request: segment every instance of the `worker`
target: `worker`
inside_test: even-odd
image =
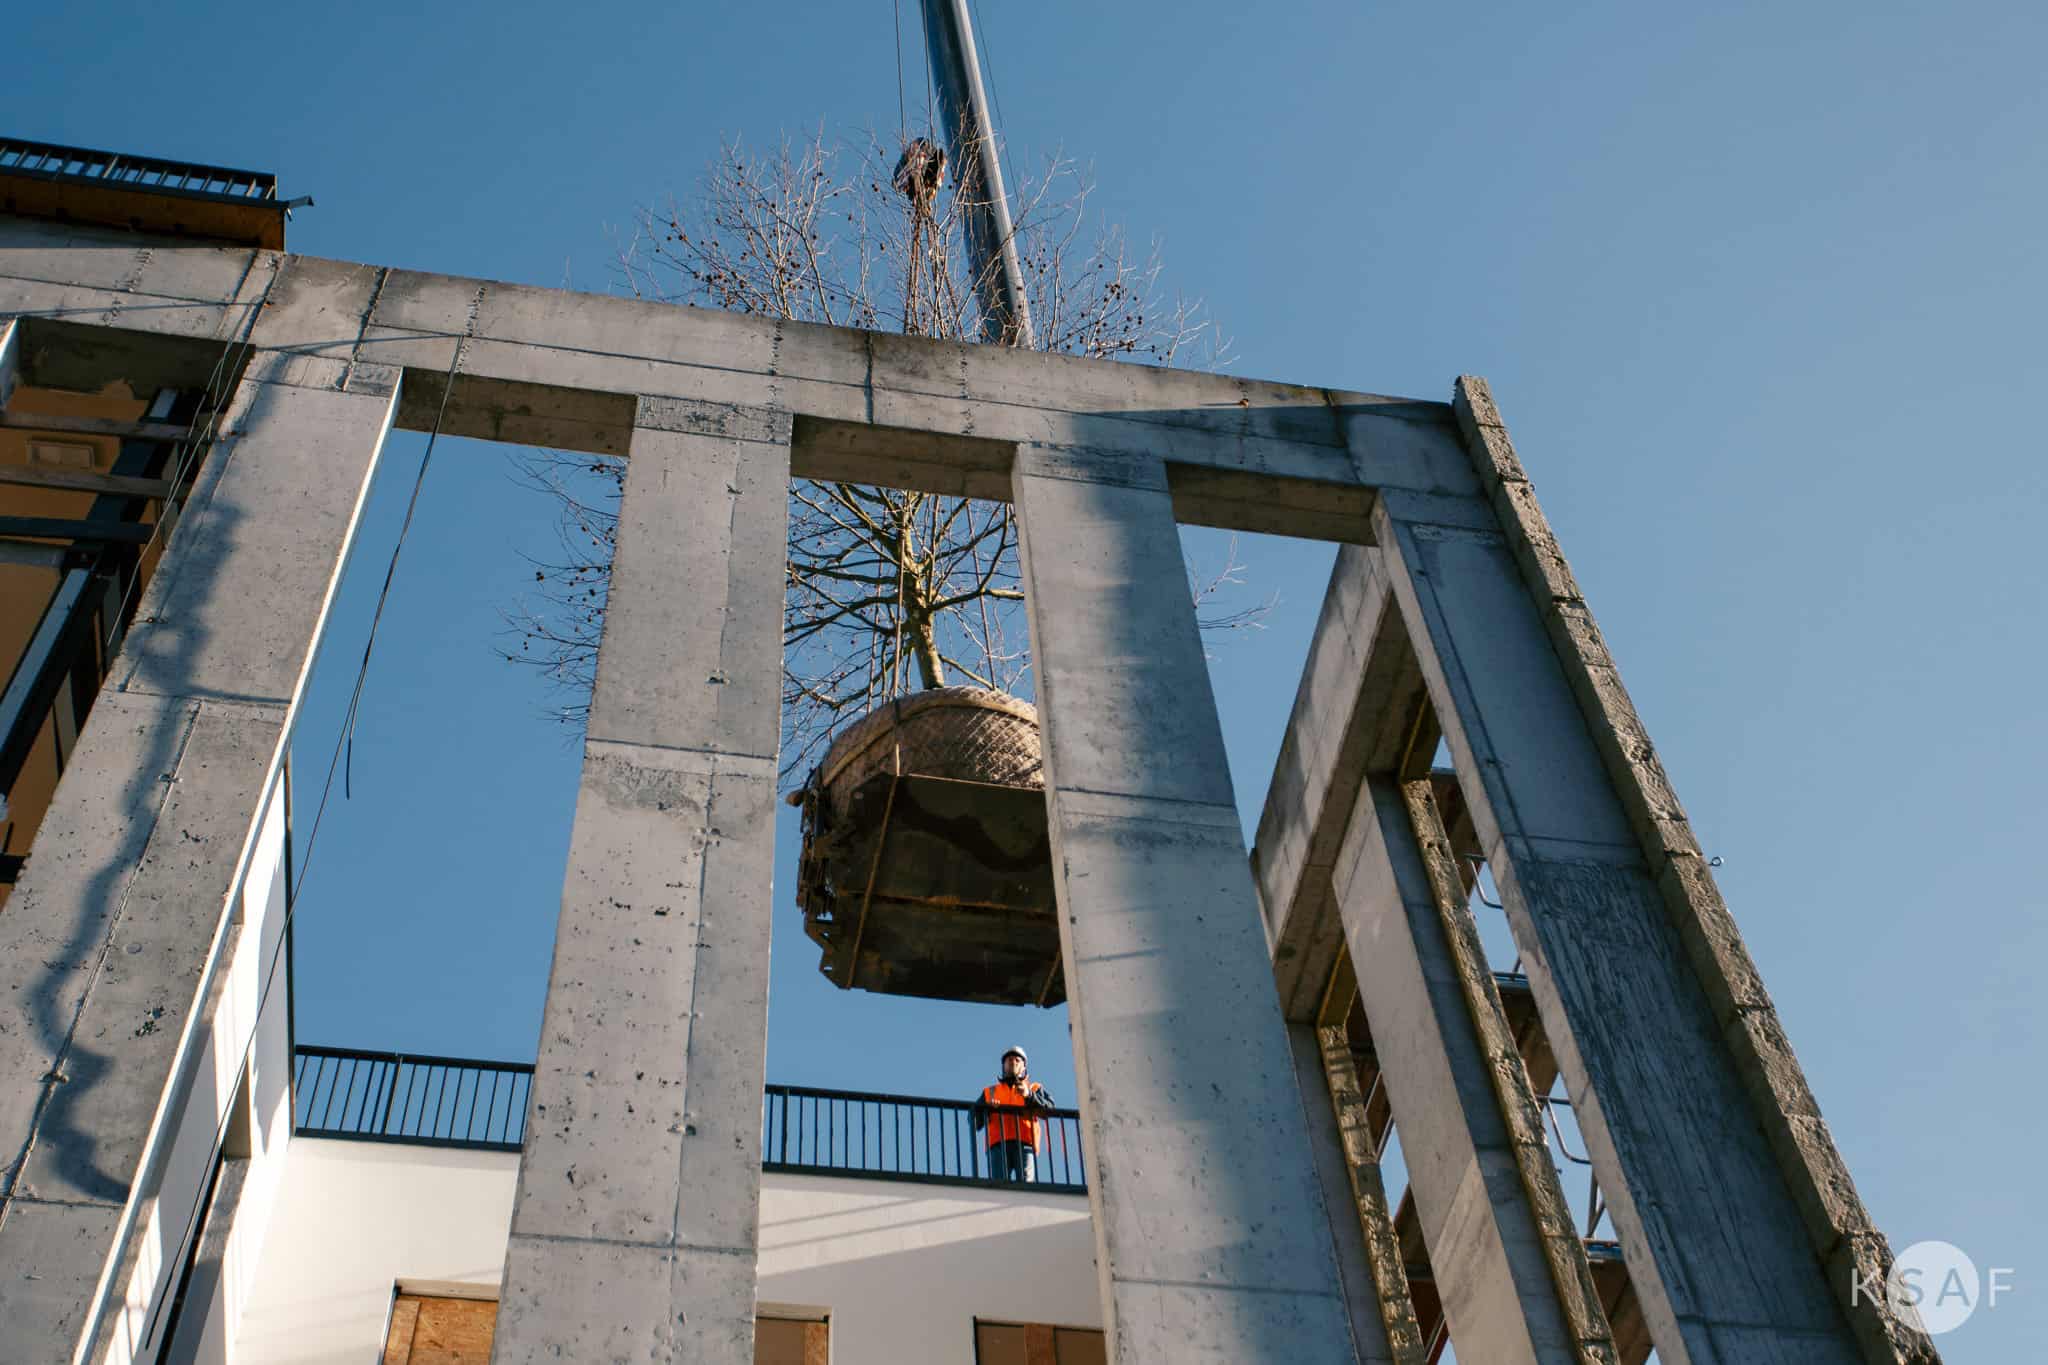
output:
[[[1001,1055],[998,1081],[984,1088],[973,1108],[973,1127],[985,1131],[990,1178],[1027,1182],[1035,1181],[1035,1154],[1043,1145],[1045,1126],[1037,1111],[1055,1108],[1055,1102],[1045,1088],[1028,1078],[1028,1058],[1022,1046],[1012,1046]]]

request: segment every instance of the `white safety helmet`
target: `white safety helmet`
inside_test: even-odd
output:
[[[1009,1057],[1014,1055],[1024,1063],[1027,1070],[1029,1063],[1024,1047],[1013,1045],[1004,1052],[999,1060],[1006,1062]]]

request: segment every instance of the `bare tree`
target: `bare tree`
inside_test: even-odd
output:
[[[820,135],[756,156],[735,142],[723,147],[694,198],[641,212],[617,256],[620,285],[639,297],[793,320],[962,340],[982,337],[979,282],[973,278],[962,230],[977,185],[942,190],[944,154],[921,138],[894,159],[878,144],[834,149]],[[798,480],[791,493],[783,703],[785,781],[805,773],[840,726],[901,692],[965,682],[1015,694],[1029,689],[1029,652],[1021,619],[1015,522],[1009,505],[886,488]],[[1016,197],[1016,236],[1041,350],[1170,366],[1191,353],[1221,364],[1223,346],[1198,303],[1165,293],[1157,251],[1135,252],[1118,227],[1099,224],[1090,209],[1090,182],[1072,162],[1056,159]],[[506,656],[541,667],[562,687],[561,718],[579,725],[588,711],[624,462],[547,452],[526,461],[524,476],[562,502],[561,553],[534,566],[535,592],[510,621],[517,644]],[[1239,581],[1235,558],[1190,583],[1198,602]],[[1204,617],[1205,629],[1233,629],[1257,624],[1258,609]]]

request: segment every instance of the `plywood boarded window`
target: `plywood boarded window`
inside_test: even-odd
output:
[[[395,1299],[381,1365],[488,1365],[498,1304],[494,1299],[432,1295],[399,1291]]]
[[[488,1365],[498,1305],[495,1299],[410,1292],[401,1287],[395,1298],[381,1365]],[[756,1365],[829,1365],[829,1328],[825,1320],[764,1317],[757,1319]],[[1091,1360],[1101,1361],[1100,1350]]]
[[[757,1317],[756,1330],[755,1365],[828,1365],[830,1357],[828,1322],[821,1320],[765,1316]]]
[[[1104,1334],[1100,1330],[1039,1324],[1011,1324],[976,1321],[976,1365],[1106,1365]]]

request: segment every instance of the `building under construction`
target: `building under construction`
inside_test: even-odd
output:
[[[0,947],[0,1357],[33,1362],[555,1361],[1414,1362],[1932,1362],[1931,1342],[1881,1294],[1889,1262],[1483,381],[1458,378],[1446,401],[1393,398],[802,324],[289,255],[275,182],[260,174],[0,141],[0,781],[8,805]],[[627,478],[540,1048],[533,1066],[292,1047],[284,944],[293,888],[286,743],[380,445],[395,427],[627,457]],[[764,1054],[789,480],[829,479],[1011,501],[1019,520],[1042,752],[1033,795],[990,796],[1035,854],[1040,940],[987,992],[1070,1007],[1079,1108],[1050,1114],[1037,1184],[991,1182],[960,1103],[768,1086]],[[1341,543],[1253,848],[1244,847],[1177,535],[1186,523]],[[1511,925],[1519,969],[1488,964],[1477,915]],[[1382,1173],[1397,1134],[1404,1180]]]

